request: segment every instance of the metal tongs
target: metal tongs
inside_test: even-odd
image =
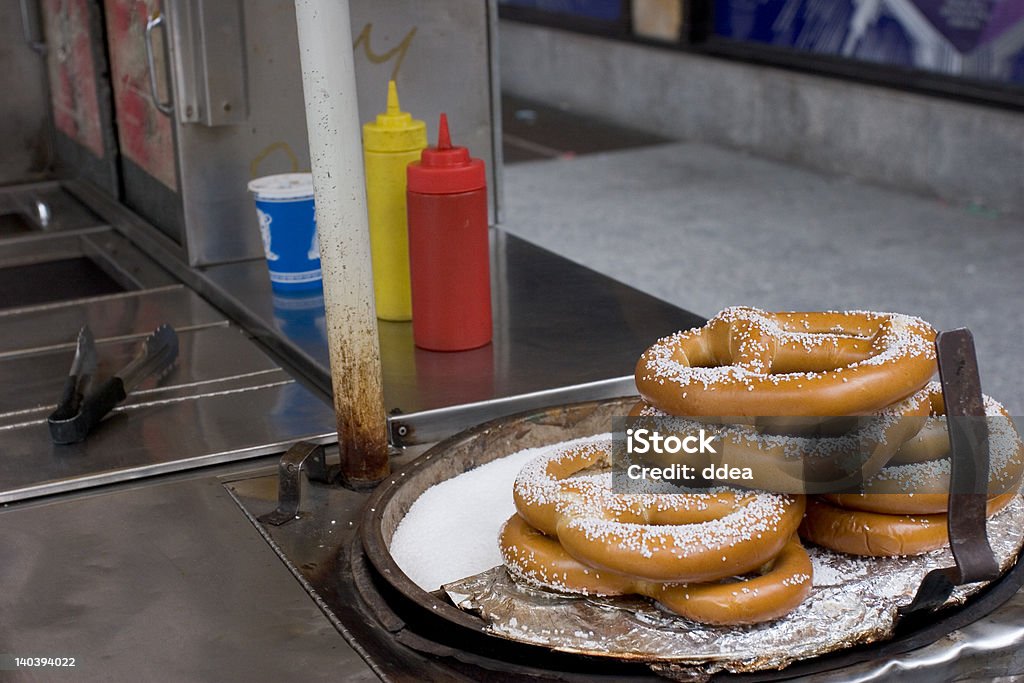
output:
[[[98,364],[94,340],[88,325],[83,326],[79,333],[75,355],[59,404],[47,419],[52,441],[57,444],[69,444],[83,441],[95,425],[149,375],[165,373],[173,364],[178,355],[178,338],[173,328],[165,324],[160,326],[143,341],[132,361],[93,391],[89,391]]]

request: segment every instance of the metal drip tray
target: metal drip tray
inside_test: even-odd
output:
[[[0,242],[0,372],[6,390],[0,405],[0,503],[4,503],[246,458],[277,451],[299,438],[330,438],[336,427],[331,407],[298,383],[223,315],[195,293],[172,278],[160,265],[111,228],[100,227],[64,233],[35,232]],[[45,418],[55,407],[72,360],[79,328],[88,324],[96,340],[100,382],[125,366],[137,351],[139,341],[163,323],[172,326],[179,333],[180,349],[176,365],[160,378],[148,378],[81,443],[55,446],[51,441]]]
[[[161,287],[176,283],[166,271],[147,257],[126,239],[109,228],[100,227],[81,231],[60,233],[30,232],[18,237],[0,241],[0,290],[4,295],[0,304],[0,310],[28,309],[77,300]]]
[[[0,305],[0,309],[33,306],[86,297],[90,297],[127,291],[126,287],[114,280],[92,260],[84,257],[79,257],[0,268],[0,290],[5,293]]]

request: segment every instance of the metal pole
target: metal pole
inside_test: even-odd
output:
[[[348,0],[295,0],[304,96],[311,157],[333,389],[342,472],[347,483],[357,485],[375,483],[388,475],[389,469],[378,334],[374,300],[363,165]]]

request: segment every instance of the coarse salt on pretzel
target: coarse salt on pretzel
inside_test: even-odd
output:
[[[649,405],[635,406],[630,415],[635,418],[652,418],[652,429],[675,434],[694,434],[700,428],[714,435],[716,453],[707,457],[710,464],[726,464],[735,468],[748,468],[755,474],[751,487],[776,492],[795,494],[826,493],[854,488],[877,474],[926,423],[931,404],[931,390],[923,389],[869,416],[858,418],[856,428],[843,434],[812,437],[765,433],[748,424],[715,424],[669,415]]]
[[[569,555],[558,541],[532,527],[516,513],[504,524],[499,537],[499,545],[505,565],[513,575],[530,584],[569,593],[604,596],[636,594],[653,598],[672,612],[701,623],[724,625],[760,623],[781,617],[794,609],[807,597],[812,585],[812,567],[806,552],[795,537],[791,538],[778,555],[758,569],[757,576],[737,581],[714,583],[666,584],[592,568]]]
[[[862,312],[768,313],[752,308],[736,307],[723,310],[704,326],[660,339],[641,356],[635,371],[636,384],[645,401],[670,414],[688,416],[823,416],[856,415],[876,411],[913,393],[925,385],[936,370],[933,328],[919,318],[900,314]]]
[[[893,458],[898,464],[887,466],[864,484],[862,493],[827,494],[822,497],[830,503],[847,509],[890,514],[939,514],[947,511],[951,469],[951,463],[948,457],[949,445],[941,387],[936,381],[926,387],[933,417],[921,439],[908,442]],[[1024,446],[1007,411],[1000,403],[985,394],[983,401],[988,431],[989,457],[989,498],[1018,489],[1024,469]],[[910,450],[911,454],[903,454],[903,450]]]
[[[570,448],[558,449],[527,464],[517,477],[512,494],[519,514],[535,527],[559,540],[565,551],[588,566],[659,582],[703,582],[751,572],[777,556],[801,522],[804,498],[763,492],[717,489],[706,493],[618,494],[611,491],[610,473],[570,478],[590,467],[610,464],[611,444],[607,437]]]

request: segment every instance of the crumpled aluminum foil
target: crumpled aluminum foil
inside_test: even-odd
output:
[[[893,633],[898,607],[911,602],[924,576],[933,569],[951,566],[954,562],[948,548],[913,557],[881,558],[854,557],[811,546],[808,550],[814,569],[814,586],[808,599],[792,613],[772,623],[739,627],[716,627],[697,624],[667,612],[647,599],[627,597],[603,598],[569,596],[516,583],[502,566],[443,586],[456,606],[481,615],[492,635],[566,652],[648,662],[659,668],[665,665],[680,665],[699,678],[719,671],[740,672],[783,668],[794,662],[859,644],[888,639]],[[989,540],[1004,572],[1012,564],[1024,541],[1024,504],[1020,497],[988,522]],[[949,604],[960,604],[987,584],[979,583],[956,588]]]

